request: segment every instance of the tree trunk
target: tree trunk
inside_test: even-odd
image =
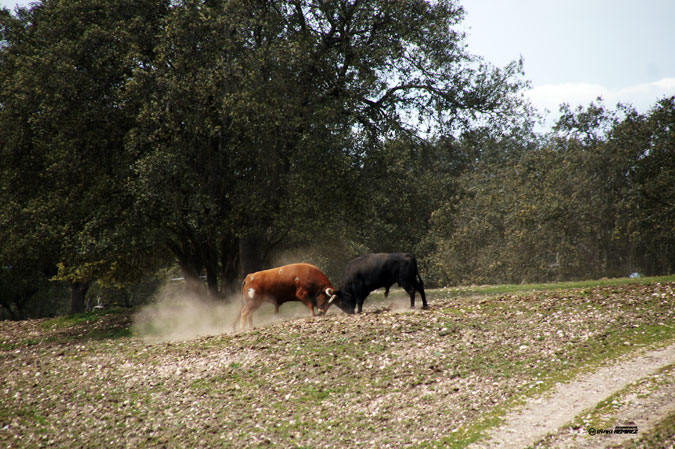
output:
[[[3,304],[1,305],[3,310],[5,311],[5,315],[9,317],[10,320],[15,321],[19,320],[21,315],[20,309],[18,308],[16,303],[12,303],[8,304]],[[4,318],[2,314],[0,314],[0,319],[4,319]],[[13,304],[17,310],[16,312],[12,307]]]
[[[181,269],[185,283],[185,289],[186,293],[198,295],[205,295],[204,285],[200,277],[201,273],[202,265],[201,259],[198,257],[193,255],[189,255],[182,257],[179,254],[178,263]]]
[[[250,237],[239,239],[240,278],[242,278],[248,274],[262,270],[262,261],[263,250],[261,240]]]
[[[239,292],[241,284],[241,279],[239,271],[239,243],[237,238],[224,240],[221,246],[221,251],[220,255],[221,261],[221,294],[227,301]]]
[[[90,282],[71,282],[71,314],[82,313],[85,311],[85,300],[86,294],[90,286]]]
[[[221,297],[218,287],[218,265],[217,250],[212,250],[214,251],[210,251],[205,265],[207,280],[207,291],[209,296],[213,298],[217,298]]]

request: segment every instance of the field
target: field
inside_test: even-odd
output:
[[[0,323],[0,447],[287,447],[296,448],[393,447],[465,447],[494,431],[508,413],[533,398],[596,368],[621,363],[649,349],[665,348],[675,342],[675,277],[636,281],[617,280],[579,285],[516,286],[429,290],[430,310],[408,310],[404,293],[395,289],[387,301],[378,293],[366,301],[363,315],[348,316],[334,310],[322,318],[295,318],[239,333],[230,333],[230,320],[214,335],[180,341],[165,341],[140,335],[134,320],[143,312],[111,311],[51,319]],[[622,399],[632,395],[632,404],[648,400],[655,391],[666,391],[665,402],[673,398],[673,367],[671,363],[591,409],[580,412],[567,428],[582,434],[589,427],[613,426],[612,416],[628,403]],[[670,411],[656,421],[652,430],[641,428],[636,448],[673,446],[674,415]],[[550,435],[535,447],[547,447],[566,437]]]

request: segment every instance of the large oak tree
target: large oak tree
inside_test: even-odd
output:
[[[137,106],[125,96],[125,87],[135,68],[144,64],[151,56],[158,20],[167,5],[163,1],[46,0],[12,14],[5,10],[0,13],[0,158],[0,227],[7,241],[0,249],[0,264],[4,270],[43,273],[69,282],[72,288],[72,312],[84,311],[84,296],[92,281],[106,277],[128,278],[136,276],[151,254],[142,250],[145,246],[129,217],[132,203],[125,184],[132,161],[124,148],[124,140],[137,115]]]
[[[408,0],[403,2],[347,0],[323,1],[176,1],[165,23],[155,62],[136,71],[134,83],[135,94],[147,100],[128,147],[137,157],[134,191],[138,210],[146,212],[147,223],[176,255],[187,279],[196,279],[204,271],[213,295],[244,272],[259,269],[274,246],[292,233],[313,232],[330,222],[346,222],[359,212],[356,199],[372,166],[364,160],[387,139],[403,134],[408,139],[423,139],[435,133],[453,133],[479,118],[501,118],[518,102],[518,63],[497,70],[466,54],[462,33],[455,31],[464,14],[457,2]]]

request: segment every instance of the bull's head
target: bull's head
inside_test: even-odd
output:
[[[331,304],[336,298],[336,291],[332,288],[328,287],[324,290],[325,298],[322,304],[318,307],[318,315],[324,315]]]
[[[342,311],[348,314],[354,314],[356,305],[355,301],[352,297],[347,295],[343,292],[339,290],[335,291],[331,289],[331,294],[328,300],[324,303],[323,308],[323,313],[325,313],[330,306],[334,304],[338,306]]]

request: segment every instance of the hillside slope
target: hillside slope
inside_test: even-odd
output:
[[[0,323],[0,445],[8,447],[44,446],[173,447],[463,447],[487,433],[511,409],[530,397],[616,358],[675,342],[675,283],[654,283],[450,299],[444,290],[430,291],[430,310],[399,311],[392,302],[366,301],[366,313],[355,317],[334,313],[322,318],[301,318],[254,330],[171,343],[153,343],[131,334],[132,317],[123,313],[58,319]]]

